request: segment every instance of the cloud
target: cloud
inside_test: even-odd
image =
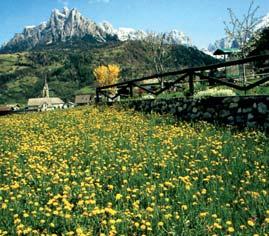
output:
[[[109,3],[112,1],[110,0],[90,0],[88,1],[90,4],[101,3]]]

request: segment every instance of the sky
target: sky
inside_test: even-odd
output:
[[[200,48],[205,48],[212,42],[225,36],[223,21],[229,20],[227,8],[232,8],[236,15],[240,17],[246,12],[250,4],[251,0],[0,0],[0,14],[1,18],[0,31],[0,44],[12,38],[15,33],[20,33],[26,25],[37,25],[44,21],[47,21],[53,9],[60,9],[66,6],[70,8],[76,8],[86,17],[93,20],[98,23],[105,21],[109,21],[115,28],[124,27],[139,29],[147,31],[164,32],[176,29],[183,32],[192,39],[193,44]],[[255,0],[255,6],[260,6],[256,16],[262,16],[269,13],[269,0]]]

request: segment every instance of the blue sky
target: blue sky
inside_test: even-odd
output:
[[[224,28],[223,21],[227,19],[228,15],[227,8],[232,8],[237,15],[241,15],[247,11],[250,0],[0,0],[0,7],[1,24],[0,31],[0,44],[10,39],[14,34],[22,31],[24,26],[31,25],[36,25],[48,19],[52,9],[57,8],[61,9],[65,6],[71,8],[75,7],[85,16],[97,22],[108,21],[112,23],[114,27],[129,27],[146,30],[160,32],[168,31],[174,29],[182,31],[192,38],[193,43],[199,47],[207,47],[209,43],[224,36]],[[269,0],[256,0],[255,5],[261,6],[257,15],[264,15],[269,13]]]

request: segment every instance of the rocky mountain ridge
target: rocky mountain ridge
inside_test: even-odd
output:
[[[223,49],[224,48],[239,48],[239,45],[236,39],[230,39],[226,37],[215,41],[214,43],[210,43],[207,49],[208,49],[209,52],[212,53],[217,49],[219,48]],[[256,33],[260,34],[262,30],[269,27],[269,13],[263,17],[262,18],[258,24],[256,25],[255,29]]]
[[[29,26],[25,27],[22,33],[18,33],[8,42],[2,46],[1,51],[8,52],[21,51],[31,49],[39,45],[48,45],[59,42],[65,42],[74,39],[86,39],[89,41],[96,43],[104,43],[114,41],[141,40],[147,37],[148,33],[142,30],[137,30],[130,28],[124,28],[114,29],[112,25],[108,22],[105,22],[98,24],[91,20],[86,18],[76,9],[69,10],[66,6],[62,11],[54,8],[48,21],[44,22],[37,26]],[[162,34],[166,43],[173,44],[182,44],[190,46],[191,44],[191,39],[183,33],[176,30]]]

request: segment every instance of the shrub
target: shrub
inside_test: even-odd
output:
[[[197,92],[194,96],[196,98],[208,97],[212,97],[217,96],[215,97],[228,96],[236,96],[236,94],[233,90],[229,89],[219,88],[211,88],[213,89],[209,89],[202,91]]]

